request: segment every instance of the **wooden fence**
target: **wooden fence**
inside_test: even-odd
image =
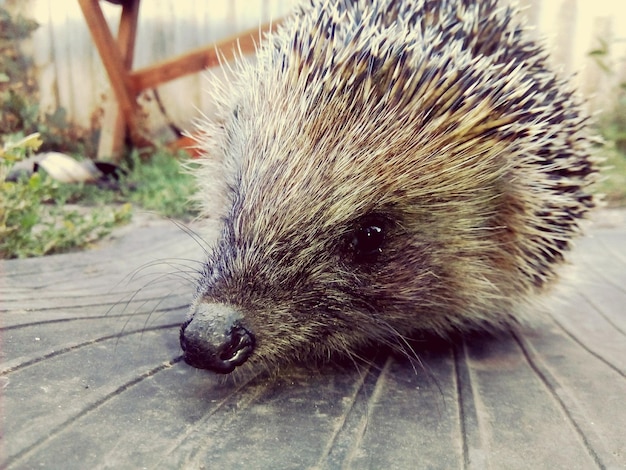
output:
[[[37,20],[41,26],[24,46],[25,52],[33,54],[41,95],[41,108],[47,112],[63,106],[71,121],[88,126],[93,117],[112,98],[107,78],[76,0],[1,0],[12,10]],[[536,27],[536,35],[545,37],[554,62],[568,75],[576,74],[574,79],[581,91],[589,97],[592,110],[609,106],[614,98],[616,85],[624,74],[624,42],[626,38],[626,2],[619,0],[519,0],[530,23]],[[143,0],[140,12],[134,66],[142,67],[280,17],[288,13],[297,0]],[[199,110],[211,114],[211,81],[202,73],[179,79],[159,87],[158,95],[166,115],[158,107],[153,92],[144,95],[141,100],[148,114],[150,128],[161,131],[168,120],[186,129]],[[103,3],[107,18],[115,31],[120,9],[114,5]],[[600,56],[609,71],[600,68],[588,53],[608,46],[607,53]]]

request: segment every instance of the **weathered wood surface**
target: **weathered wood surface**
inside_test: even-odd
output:
[[[455,344],[424,345],[419,352],[424,369],[397,358],[383,358],[343,373],[331,367],[314,370],[287,368],[276,379],[260,378],[234,384],[205,371],[194,370],[179,360],[178,327],[192,293],[193,260],[201,259],[203,249],[170,221],[152,221],[126,230],[116,239],[88,252],[0,263],[0,371],[2,430],[0,445],[0,469],[173,468],[274,468],[563,469],[626,468],[626,234],[625,213],[600,213],[587,238],[581,240],[572,258],[574,273],[560,303],[550,302],[543,320],[533,330],[516,330],[501,338],[468,338]]]

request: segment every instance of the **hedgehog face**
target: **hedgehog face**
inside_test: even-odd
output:
[[[307,233],[306,223],[283,236],[276,245],[266,239],[261,245],[253,245],[249,232],[235,232],[241,215],[226,223],[222,238],[207,265],[190,317],[181,329],[181,342],[187,363],[227,374],[246,361],[253,367],[259,363],[267,367],[290,359],[301,360],[328,358],[334,352],[351,354],[369,342],[390,343],[390,339],[406,333],[407,322],[404,303],[408,300],[388,293],[409,288],[408,278],[425,288],[428,284],[424,275],[419,274],[421,267],[411,266],[411,257],[401,254],[408,244],[404,233],[390,214],[372,213],[352,219],[329,233]],[[414,260],[413,264],[418,265],[424,260]]]
[[[181,330],[181,342],[187,363],[227,374],[245,362],[250,367],[272,367],[283,362],[327,359],[334,353],[351,355],[370,343],[385,344],[402,351],[404,338],[418,330],[444,331],[466,307],[465,292],[482,281],[463,279],[471,274],[460,268],[472,269],[471,263],[460,262],[459,242],[453,222],[442,228],[428,214],[432,207],[419,214],[419,206],[403,198],[381,205],[380,183],[374,180],[350,199],[333,196],[315,197],[317,191],[307,194],[319,179],[304,178],[297,197],[278,200],[256,199],[268,191],[253,191],[267,181],[279,186],[287,185],[289,178],[261,177],[262,169],[256,168],[253,174],[240,175],[230,211],[225,219],[220,239],[209,259],[189,318]],[[441,225],[450,219],[442,216]]]

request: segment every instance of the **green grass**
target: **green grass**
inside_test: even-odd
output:
[[[117,190],[104,189],[92,184],[65,184],[55,181],[42,171],[16,182],[5,181],[5,176],[13,163],[31,154],[41,143],[37,136],[14,144],[7,144],[0,153],[0,258],[18,258],[38,256],[87,248],[96,241],[109,233],[116,227],[129,221],[134,210],[150,211],[169,217],[186,220],[196,215],[189,200],[195,186],[193,178],[181,169],[181,162],[185,154],[174,155],[164,150],[158,150],[149,158],[141,160],[138,151],[133,151],[127,161],[122,166],[128,173],[121,178]]]
[[[108,204],[130,203],[134,206],[143,210],[155,212],[163,216],[185,220],[191,219],[196,213],[190,199],[195,187],[195,182],[192,176],[182,168],[183,162],[187,162],[188,156],[184,151],[174,154],[164,149],[158,149],[153,153],[141,157],[139,151],[133,150],[126,160],[120,166],[127,173],[121,177],[119,184],[119,191],[112,191],[103,189],[91,184],[59,184],[58,199],[70,203],[77,203],[94,206]]]
[[[614,143],[608,142],[602,150],[601,155],[605,160],[602,165],[601,178],[595,186],[594,191],[603,195],[603,200],[608,207],[622,207],[626,206],[626,154],[618,150]]]
[[[608,207],[626,207],[626,87],[621,87],[616,94],[614,106],[603,112],[597,119],[596,129],[599,135],[603,138],[605,143],[599,150],[599,156],[604,159],[600,180],[596,186],[596,191],[604,195],[604,200]]]
[[[167,151],[161,150],[152,155],[149,159],[142,161],[136,152],[131,153],[129,173],[128,177],[124,179],[126,186],[125,192],[129,201],[145,209],[156,212],[164,216],[181,219],[188,220],[196,214],[190,199],[195,190],[195,180],[190,174],[182,169],[182,162],[189,163],[187,154],[183,152],[173,155]]]

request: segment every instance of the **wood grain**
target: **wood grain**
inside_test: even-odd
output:
[[[581,239],[572,257],[571,274],[550,300],[534,328],[517,328],[502,337],[472,336],[452,343],[428,342],[419,344],[420,364],[385,354],[346,370],[331,366],[312,369],[289,367],[274,378],[260,377],[234,382],[191,368],[179,360],[178,329],[192,295],[194,276],[204,248],[172,222],[153,220],[125,229],[117,237],[88,252],[0,262],[0,408],[2,415],[0,468],[254,468],[583,469],[626,469],[626,307],[626,213],[600,213],[587,238]]]

